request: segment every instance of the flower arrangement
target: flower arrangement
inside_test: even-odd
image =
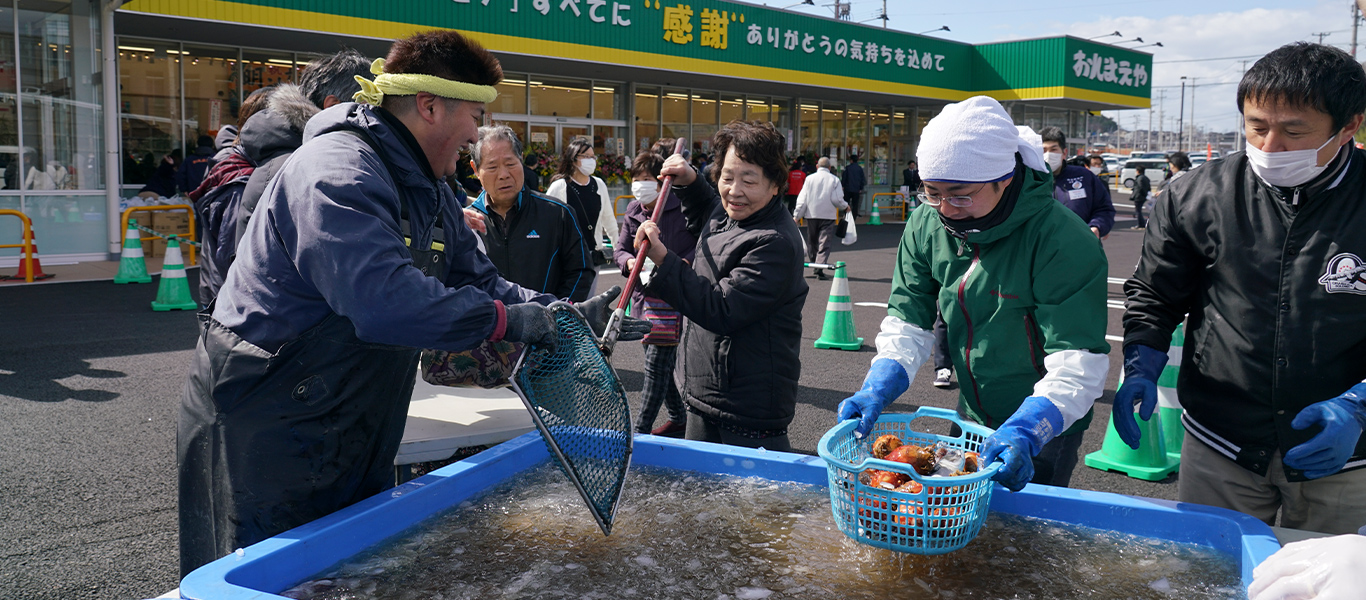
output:
[[[627,183],[629,176],[625,157],[620,155],[612,154],[599,155],[597,159],[597,170],[595,174],[602,178],[609,185],[617,185]]]

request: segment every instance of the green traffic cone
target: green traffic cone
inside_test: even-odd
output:
[[[867,223],[867,225],[881,225],[883,224],[880,218],[880,214],[876,197],[874,197],[872,201],[872,210],[870,219]]]
[[[1137,450],[1130,448],[1120,437],[1114,426],[1113,413],[1109,421],[1102,449],[1087,455],[1084,460],[1087,466],[1101,470],[1116,471],[1131,477],[1148,481],[1160,481],[1179,469],[1179,458],[1170,457],[1166,448],[1165,433],[1162,426],[1162,411],[1155,411],[1150,420],[1145,421],[1136,414],[1135,418],[1141,433],[1140,444]]]
[[[821,337],[814,342],[814,347],[820,349],[860,350],[864,338],[857,337],[852,315],[852,303],[850,299],[849,286],[845,268],[845,262],[835,262],[835,271]]]
[[[1177,384],[1181,363],[1183,359],[1184,323],[1180,323],[1174,332],[1168,352],[1168,361],[1157,382],[1158,410],[1162,415],[1162,428],[1168,456],[1179,461],[1184,437],[1184,429],[1180,419],[1183,412],[1177,393]]]
[[[152,310],[157,311],[182,310],[198,310],[199,306],[193,297],[187,281],[180,247],[176,237],[172,235],[168,240],[163,268],[156,300],[151,303]]]
[[[113,281],[115,284],[138,283],[149,283],[153,280],[149,275],[146,268],[140,234],[135,219],[129,219],[118,271]]]

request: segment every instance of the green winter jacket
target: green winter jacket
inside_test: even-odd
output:
[[[950,353],[960,380],[960,412],[987,426],[998,427],[1033,393],[1033,385],[1045,375],[1044,356],[1064,350],[1084,350],[1107,355],[1106,328],[1107,261],[1098,239],[1078,216],[1052,197],[1052,175],[1024,167],[1016,207],[1003,223],[960,240],[947,233],[934,206],[920,206],[910,216],[899,248],[888,313],[929,332],[939,311],[945,320]],[[1084,431],[1092,418],[1089,412],[1063,434]]]

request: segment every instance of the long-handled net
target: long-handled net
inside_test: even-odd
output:
[[[616,374],[599,348],[598,341],[582,316],[568,303],[554,303],[550,307],[558,329],[558,342],[554,352],[530,346],[517,362],[511,384],[529,410],[536,425],[556,462],[580,492],[605,535],[610,535],[616,507],[621,496],[632,449],[631,421],[626,396]]]

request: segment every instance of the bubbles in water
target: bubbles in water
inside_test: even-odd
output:
[[[741,587],[735,591],[735,598],[738,600],[758,600],[769,597],[774,591],[764,588],[758,587]]]
[[[1168,579],[1164,577],[1150,583],[1149,586],[1153,590],[1165,593],[1170,593],[1172,590],[1171,585]]]
[[[570,599],[663,598],[693,600],[772,598],[883,600],[889,598],[1047,598],[1087,596],[1098,600],[1166,595],[1193,600],[1227,599],[1242,586],[1234,562],[1210,550],[1060,524],[1056,522],[992,513],[978,538],[961,551],[940,556],[905,555],[857,544],[833,526],[828,492],[824,487],[642,467],[633,467],[611,536],[605,538],[563,475],[549,463],[516,475],[478,498],[421,523],[396,541],[367,551],[281,595],[302,600],[326,600],[535,598]]]

